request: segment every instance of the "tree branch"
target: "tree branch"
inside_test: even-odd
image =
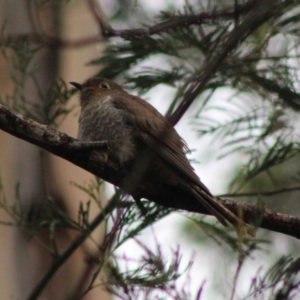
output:
[[[300,190],[300,186],[294,186],[296,187],[291,187],[283,188],[275,190],[266,191],[250,192],[241,193],[227,194],[220,195],[218,196],[222,198],[227,197],[250,197],[267,196],[271,196],[289,192],[298,191]]]
[[[34,121],[15,114],[0,104],[0,129],[18,138],[22,139],[65,159],[99,177],[117,186],[121,186],[124,177],[127,171],[118,167],[116,164],[100,152],[92,151],[83,153],[81,149],[75,151],[72,145],[77,140],[67,135],[47,126],[38,123]],[[246,222],[257,224],[257,221],[259,227],[286,234],[300,239],[300,218],[272,211],[268,209],[261,209],[254,205],[238,203],[229,199],[220,199],[221,203],[238,215],[242,214]],[[144,198],[164,206],[196,213],[209,214],[196,200],[186,193],[175,188],[171,188],[160,183],[156,182],[150,182],[145,186],[137,186],[136,191]],[[104,142],[104,150],[107,145]]]
[[[105,220],[106,216],[110,214],[114,209],[120,197],[120,196],[117,192],[103,210],[104,211],[100,212],[90,224],[88,228],[75,239],[71,244],[63,253],[58,256],[54,262],[51,267],[42,278],[30,295],[26,300],[35,300],[40,294],[53,276],[56,272],[68,259],[79,247],[89,236],[92,231]]]
[[[189,86],[181,102],[173,114],[169,118],[169,120],[173,126],[179,121],[197,97],[203,90],[207,84],[231,51],[232,51],[256,29],[262,24],[271,18],[284,5],[288,5],[288,3],[282,3],[282,1],[266,0],[258,1],[254,1],[255,5],[253,5],[252,10],[247,14],[242,22],[233,29],[226,40],[218,45],[220,49],[214,50],[215,54],[208,58],[208,62],[201,67],[193,83]]]
[[[134,37],[143,36],[148,36],[156,34],[160,34],[167,31],[176,29],[179,27],[188,27],[192,25],[198,25],[203,24],[210,21],[222,20],[235,19],[237,14],[239,15],[243,15],[247,13],[253,9],[257,4],[262,2],[259,0],[254,0],[247,3],[232,11],[224,10],[220,11],[206,12],[202,12],[198,14],[190,15],[183,15],[173,16],[168,20],[162,22],[155,25],[144,28],[138,28],[126,30],[116,30],[111,27],[105,14],[101,7],[99,1],[92,0],[88,0],[89,7],[91,12],[98,24],[101,32],[104,37],[121,37],[136,36]]]
[[[254,0],[238,7],[238,11],[223,11],[203,12],[193,15],[184,15],[178,16],[166,21],[161,22],[149,27],[118,30],[113,29],[107,21],[107,19],[98,2],[91,0],[89,0],[88,3],[95,18],[98,24],[103,37],[99,35],[91,36],[76,40],[66,40],[55,36],[39,34],[32,34],[28,35],[24,34],[16,35],[12,35],[7,37],[3,37],[0,41],[0,46],[4,47],[16,43],[26,41],[45,44],[51,47],[62,47],[73,48],[82,47],[87,45],[102,42],[106,37],[120,37],[137,36],[135,37],[149,36],[163,33],[169,30],[174,30],[179,27],[185,27],[202,24],[213,21],[220,20],[230,20],[235,18],[237,13],[241,16],[251,11],[256,4],[260,2],[260,0]]]

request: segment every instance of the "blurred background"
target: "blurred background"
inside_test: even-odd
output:
[[[236,26],[244,21],[247,13],[255,15],[257,1],[219,1],[215,0],[165,1],[134,0],[68,1],[22,1],[0,0],[1,9],[0,102],[17,112],[76,137],[79,112],[78,96],[67,83],[71,81],[83,82],[94,75],[110,78],[125,86],[130,93],[141,96],[164,114],[180,103],[189,85],[196,81],[202,66],[218,53]],[[228,55],[175,127],[193,152],[188,156],[201,179],[214,195],[221,195],[299,217],[299,166],[298,162],[299,60],[299,6],[286,0],[286,5],[275,10],[272,16],[256,28],[249,28],[250,33]],[[201,217],[174,211],[143,230],[133,238],[126,239],[112,250],[113,262],[98,270],[99,248],[106,232],[113,227],[114,219],[93,232],[93,237],[80,247],[55,275],[38,299],[77,299],[97,274],[96,285],[80,299],[288,299],[298,287],[298,268],[293,275],[294,290],[283,291],[282,283],[287,278],[274,275],[270,270],[285,270],[299,253],[299,243],[295,238],[259,228],[256,240],[246,239],[242,245],[246,255],[241,254],[234,232],[228,232],[219,226],[213,217]],[[53,225],[40,226],[44,220],[46,203],[52,202],[76,221],[80,210],[88,206],[90,220],[97,215],[99,208],[83,188],[95,180],[92,175],[61,159],[0,131],[1,210],[0,214],[3,225],[0,229],[2,267],[0,271],[1,299],[26,299],[53,262],[53,233],[58,252],[63,251],[77,235],[76,231]],[[129,280],[138,266],[147,265],[147,255],[164,262],[166,273],[174,274],[161,285],[152,281],[148,286]],[[171,22],[170,29],[140,37],[116,35],[110,38],[101,35],[100,20],[119,30],[146,27]],[[99,196],[104,204],[114,193],[114,186],[106,184],[99,187]],[[190,26],[176,23],[202,13],[207,13],[205,20]],[[114,296],[106,290],[102,282],[111,277]],[[138,275],[146,281],[147,269],[139,271]],[[15,202],[25,216],[18,216]],[[116,270],[125,278],[118,280],[115,275]],[[276,191],[271,196],[264,196],[265,191]],[[123,235],[132,228],[130,223],[124,230]],[[121,284],[123,279],[128,291]]]

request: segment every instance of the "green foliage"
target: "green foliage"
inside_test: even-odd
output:
[[[180,290],[177,286],[177,281],[182,274],[179,273],[180,258],[179,255],[179,248],[172,252],[172,261],[167,261],[158,245],[155,252],[150,250],[147,246],[136,239],[137,244],[144,250],[145,254],[143,255],[141,260],[137,259],[133,260],[136,267],[133,268],[131,262],[132,258],[125,256],[121,258],[119,257],[114,257],[107,266],[110,280],[107,284],[107,288],[112,294],[125,299],[136,299],[140,297],[167,299],[171,297],[175,299],[188,299],[192,295],[184,288]],[[128,264],[128,271],[123,272],[118,268],[121,259],[123,263]],[[191,266],[187,266],[185,271]]]
[[[122,81],[136,91],[143,94],[160,84],[173,87],[175,96],[168,112],[169,117],[195,91],[200,80],[208,79],[196,95],[193,107],[194,125],[200,137],[209,136],[219,145],[218,157],[223,158],[237,153],[244,157],[244,163],[234,182],[242,184],[264,173],[271,172],[274,167],[299,154],[298,114],[299,107],[299,39],[300,23],[298,2],[280,1],[281,9],[270,11],[271,17],[256,26],[249,27],[243,38],[222,58],[216,71],[206,70],[207,63],[218,58],[226,43],[234,38],[233,33],[251,14],[255,16],[255,1],[234,1],[223,10],[223,1],[208,1],[206,5],[200,1],[186,1],[185,6],[157,12],[152,21],[145,25],[144,14],[132,12],[133,16],[126,15],[120,2],[112,21],[112,27],[129,17],[142,23],[145,30],[117,30],[112,33],[101,56],[87,63],[100,68],[96,75]],[[74,183],[75,187],[87,194],[87,204],[80,204],[77,218],[72,219],[65,208],[48,195],[43,205],[33,204],[26,208],[22,206],[19,184],[16,188],[16,201],[12,204],[7,203],[3,187],[0,181],[0,209],[4,210],[11,220],[4,220],[1,224],[25,228],[33,236],[42,229],[48,229],[55,252],[54,266],[59,264],[87,238],[91,239],[99,251],[96,258],[92,258],[94,265],[92,278],[83,294],[98,286],[103,286],[121,299],[192,299],[189,287],[176,285],[182,274],[189,275],[191,262],[183,271],[181,267],[181,249],[172,250],[162,249],[156,241],[154,250],[140,240],[139,236],[144,230],[170,214],[172,210],[161,207],[151,202],[142,202],[148,213],[145,217],[133,201],[118,191],[112,201],[105,207],[101,202],[103,182],[97,178],[85,185]],[[75,90],[70,90],[65,81],[57,76],[50,82],[42,85],[38,75],[41,70],[35,59],[46,49],[43,39],[33,42],[31,36],[7,37],[3,25],[0,35],[0,50],[12,67],[11,77],[14,83],[12,91],[6,96],[1,96],[0,101],[15,111],[47,125],[56,126],[72,111],[67,102]],[[257,274],[245,299],[253,299],[262,294],[271,299],[292,299],[299,285],[299,259],[283,257],[263,275]],[[191,217],[197,228],[188,229],[202,246],[208,239],[216,241],[217,246],[224,245],[238,257],[237,277],[244,261],[263,249],[267,241],[263,239],[239,239],[231,231],[221,228],[205,220]],[[56,231],[59,227],[75,230],[80,236],[63,254],[56,252]],[[118,251],[129,241],[134,241],[142,253],[138,258],[128,254],[121,256]],[[106,233],[104,241],[96,241],[91,235],[94,228],[102,222],[106,224]],[[91,220],[90,209],[92,203],[96,204],[100,212],[95,220]],[[107,270],[108,276],[106,280],[98,281],[102,270]],[[40,0],[34,4],[42,5],[55,2]],[[201,295],[203,283],[199,283],[198,300]],[[45,280],[55,271],[51,270],[45,276]],[[198,232],[199,227],[205,233],[205,237]]]
[[[0,95],[0,103],[4,104],[12,110],[41,123],[54,126],[58,126],[67,115],[72,111],[73,107],[67,107],[70,97],[74,92],[69,90],[68,84],[62,79],[58,78],[46,84],[46,85],[39,80],[39,74],[42,70],[36,58],[46,50],[42,45],[33,45],[28,36],[17,39],[11,38],[6,38],[5,29],[4,25],[1,30],[0,37],[6,42],[0,43],[0,50],[3,55],[11,65],[12,70],[10,76],[14,84],[13,89],[6,95]]]
[[[243,299],[256,299],[258,296],[261,300],[264,297],[268,297],[268,299],[284,300],[289,299],[296,299],[299,293],[300,279],[299,275],[300,267],[300,258],[293,258],[290,256],[284,256],[279,259],[264,275],[257,274],[257,277],[252,282],[248,296]]]

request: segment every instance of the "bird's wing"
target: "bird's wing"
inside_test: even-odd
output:
[[[191,191],[195,197],[209,211],[214,214],[223,225],[227,226],[227,220],[238,228],[242,228],[242,231],[248,232],[252,237],[254,234],[248,226],[229,210],[215,199],[205,185],[201,182],[199,178],[194,172],[194,170],[185,155],[185,151],[189,149],[186,144],[167,120],[153,107],[145,101],[137,97],[126,94],[113,97],[114,106],[119,109],[123,109],[127,114],[128,122],[137,129],[136,133],[139,139],[142,141],[182,175],[187,177],[190,181]]]
[[[148,146],[181,174],[187,177],[195,184],[204,190],[209,196],[211,194],[207,187],[200,181],[199,177],[195,174],[194,170],[185,155],[185,152],[189,150],[185,142],[178,134],[172,126],[155,108],[145,101],[137,97],[130,95],[130,101],[128,101],[128,94],[125,101],[124,96],[121,95],[115,98],[114,104],[116,108],[122,109],[127,112],[128,122],[134,126],[137,130],[137,136]]]

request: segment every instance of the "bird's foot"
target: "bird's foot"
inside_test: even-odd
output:
[[[79,151],[87,151],[98,150],[106,151],[109,149],[109,145],[108,141],[73,141],[73,142],[66,144],[63,146],[72,150]]]

